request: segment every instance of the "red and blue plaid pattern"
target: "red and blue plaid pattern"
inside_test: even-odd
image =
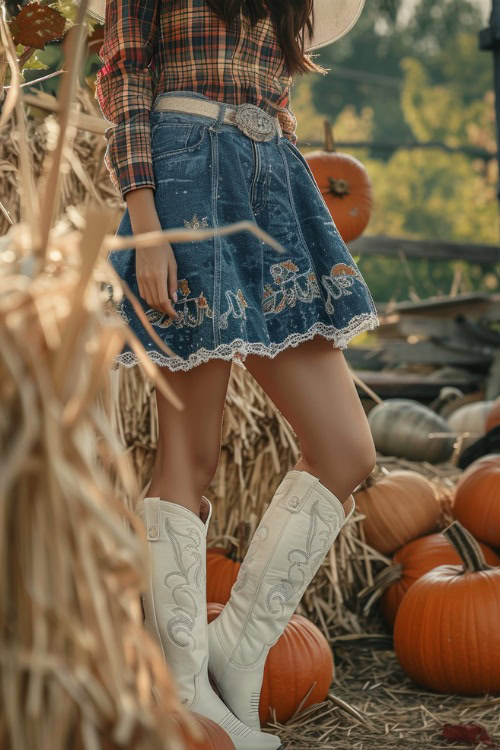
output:
[[[105,65],[97,71],[96,96],[104,118],[114,125],[105,131],[107,146],[104,160],[112,181],[123,197],[128,191],[142,187],[156,188],[151,157],[150,114],[153,102],[160,93],[173,90],[187,90],[201,93],[210,98],[234,104],[250,102],[273,114],[277,114],[285,137],[296,143],[296,120],[289,107],[292,78],[286,69],[284,57],[269,16],[261,20],[252,28],[243,14],[228,29],[203,0],[106,0],[104,41],[97,54]]]

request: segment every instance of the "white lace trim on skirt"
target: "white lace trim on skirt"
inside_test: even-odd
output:
[[[273,358],[280,352],[289,347],[295,347],[301,342],[312,339],[317,333],[332,341],[336,348],[345,349],[350,339],[364,331],[375,329],[380,324],[376,313],[367,313],[353,318],[347,327],[339,329],[321,322],[315,323],[309,330],[302,333],[292,333],[283,342],[267,345],[262,342],[249,342],[242,339],[236,339],[228,344],[222,344],[212,350],[201,348],[192,354],[186,359],[177,356],[170,357],[156,350],[147,351],[147,357],[160,366],[166,366],[172,371],[182,370],[187,371],[196,366],[213,359],[233,360],[238,366],[243,367],[241,360],[248,354],[257,354]],[[139,359],[134,352],[128,351],[120,354],[115,357],[114,369],[120,364],[126,367],[131,367],[139,363]]]

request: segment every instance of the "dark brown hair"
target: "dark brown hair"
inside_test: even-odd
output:
[[[207,4],[228,27],[239,17],[241,9],[252,26],[259,20],[270,14],[281,47],[284,55],[285,63],[290,75],[312,72],[327,73],[325,69],[314,63],[309,55],[304,52],[304,31],[306,27],[311,36],[314,22],[313,0],[206,0]]]

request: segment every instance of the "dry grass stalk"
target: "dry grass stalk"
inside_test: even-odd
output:
[[[2,245],[0,256],[0,440],[3,446],[0,461],[0,747],[20,750],[85,748],[181,748],[171,717],[184,715],[159,649],[143,630],[139,593],[145,587],[145,542],[139,522],[125,508],[112,486],[111,462],[119,483],[130,496],[139,492],[130,464],[113,429],[114,400],[109,389],[109,361],[123,343],[122,321],[109,319],[104,301],[93,283],[89,272],[96,257],[96,245],[84,236],[86,261],[78,268],[83,252],[74,239],[66,241],[66,253],[48,248],[49,265],[33,278],[25,273],[31,250],[24,244],[29,234],[14,225]],[[89,226],[105,226],[105,217],[99,211],[88,216]],[[158,701],[150,689],[154,681]]]
[[[89,212],[80,245],[75,234],[56,237],[48,244],[47,264],[33,276],[31,233],[26,225],[13,225],[0,246],[0,328],[1,438],[4,449],[0,462],[0,557],[3,566],[0,581],[0,695],[0,744],[1,748],[66,750],[80,746],[85,750],[120,747],[179,749],[174,719],[180,715],[189,726],[158,648],[144,632],[139,595],[147,583],[143,527],[128,509],[140,494],[133,471],[114,427],[117,423],[109,368],[114,356],[134,334],[111,310],[97,284],[94,270],[109,217],[97,210]],[[170,398],[169,390],[142,348],[137,345],[143,368],[152,368],[153,382]],[[113,277],[112,268],[100,263],[101,280],[109,283]],[[111,469],[116,473],[119,495],[112,486]],[[155,683],[157,700],[153,700],[150,684]]]
[[[74,54],[70,60],[54,130],[52,154],[45,153],[37,188],[27,145],[15,50],[4,19],[0,16],[1,41],[6,50],[13,81],[3,109],[0,126],[6,126],[11,112],[16,112],[23,221],[17,225],[3,204],[1,213],[9,222],[9,231],[0,239],[0,552],[0,747],[4,750],[112,750],[116,748],[182,750],[178,723],[196,735],[196,726],[182,707],[160,650],[144,631],[140,595],[147,583],[146,551],[143,525],[127,508],[140,493],[134,474],[117,435],[109,366],[126,341],[134,347],[152,381],[173,404],[181,405],[124,322],[112,312],[96,282],[116,283],[111,266],[101,261],[111,223],[109,214],[93,208],[77,218],[83,233],[65,231],[68,224],[51,227],[62,195],[62,163],[71,153],[66,133],[82,38],[84,3],[72,39]],[[134,237],[135,247],[161,240],[162,232]]]

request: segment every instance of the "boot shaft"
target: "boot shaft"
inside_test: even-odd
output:
[[[147,498],[136,507],[136,514],[143,519],[147,534],[150,565],[148,588],[144,594],[143,601],[146,618],[146,628],[161,646],[165,659],[175,678],[181,700],[186,707],[212,719],[229,734],[237,750],[277,750],[281,744],[278,737],[255,730],[239,721],[213,691],[208,678],[208,635],[206,593],[206,533],[212,510],[209,501],[203,497],[201,514],[205,521],[180,505],[155,498]]]
[[[136,508],[136,513],[143,521],[147,534],[150,568],[148,582],[149,587],[143,598],[146,630],[155,638],[161,647],[166,661],[172,668],[176,678],[183,703],[191,706],[196,703],[197,683],[207,669],[208,638],[206,600],[206,525],[193,512],[177,504],[155,498],[145,498]]]
[[[304,471],[292,470],[285,475],[276,492],[253,537],[231,593],[230,600],[217,620],[211,625],[226,656],[235,665],[247,668],[258,664],[265,659],[270,646],[278,639],[345,522],[354,510],[354,499],[346,519],[342,504],[316,477]]]

